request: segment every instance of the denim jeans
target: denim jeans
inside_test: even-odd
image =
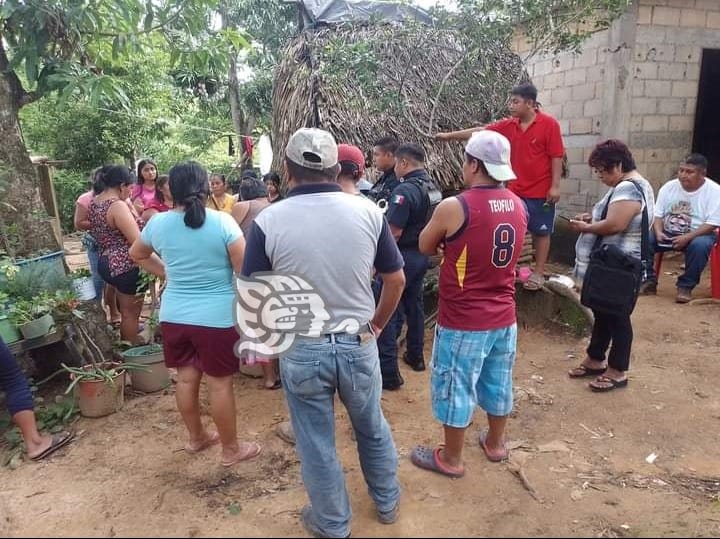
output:
[[[376,342],[371,338],[363,344],[358,336],[344,333],[320,338],[298,338],[293,348],[280,358],[280,371],[296,440],[296,448],[299,455],[303,480],[312,506],[315,524],[329,537],[346,537],[350,531],[351,510],[342,465],[337,456],[335,441],[335,393],[337,392],[347,411],[356,435],[360,463],[369,492],[380,512],[387,512],[393,509],[399,500],[400,488],[397,476],[398,458],[390,429],[381,409],[381,379]]]
[[[85,243],[87,250],[87,255],[94,287],[96,294],[96,300],[102,303],[103,291],[105,282],[100,275],[98,269],[99,253],[97,244],[92,240]]]
[[[685,272],[677,279],[677,287],[692,290],[699,284],[702,274],[708,262],[711,251],[717,240],[716,233],[695,237],[687,246],[684,251],[685,259]],[[654,234],[650,234],[650,244],[652,253],[672,251],[672,248],[659,246]],[[648,269],[647,281],[651,281],[657,283],[658,278],[654,271],[654,267],[652,263]]]
[[[398,352],[397,340],[400,334],[404,320],[407,320],[407,356],[410,361],[417,361],[424,358],[424,324],[425,318],[423,302],[423,292],[424,279],[429,263],[429,258],[416,250],[404,250],[400,250],[405,263],[404,268],[406,283],[399,305],[378,340],[381,367],[383,380],[391,383],[397,379],[399,372],[397,360]]]

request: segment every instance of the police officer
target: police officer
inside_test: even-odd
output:
[[[406,283],[400,303],[393,316],[378,340],[383,381],[383,388],[390,390],[399,389],[404,382],[399,371],[397,359],[398,350],[397,341],[402,327],[404,314],[407,322],[407,345],[404,360],[414,371],[423,371],[425,367],[423,350],[424,340],[423,282],[429,263],[429,258],[419,252],[418,243],[419,235],[429,219],[431,210],[430,189],[437,191],[430,176],[425,169],[425,153],[422,147],[415,144],[401,144],[395,152],[395,173],[400,182],[391,194],[386,215],[391,231],[397,242],[403,258]]]
[[[381,171],[382,175],[366,196],[380,206],[386,212],[393,190],[400,184],[394,172],[395,163],[395,153],[398,147],[398,143],[396,139],[389,136],[378,139],[375,143],[373,149],[373,164],[376,169]]]

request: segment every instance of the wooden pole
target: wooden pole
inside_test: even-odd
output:
[[[53,184],[52,179],[52,175],[49,164],[40,162],[42,163],[34,163],[38,177],[40,195],[47,213],[51,220],[51,224],[56,241],[59,249],[63,249],[63,239],[58,206]]]

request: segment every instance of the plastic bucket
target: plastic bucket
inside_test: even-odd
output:
[[[133,388],[144,393],[150,393],[162,390],[170,385],[170,374],[164,362],[164,356],[162,348],[157,345],[146,345],[128,349],[121,355],[126,362],[143,365],[146,369],[129,369]]]
[[[92,278],[86,277],[79,278],[73,279],[73,287],[77,295],[79,300],[84,301],[92,300],[96,298],[96,293]]]
[[[31,339],[41,337],[49,333],[54,325],[54,320],[51,314],[46,314],[41,317],[30,322],[18,326],[19,331],[20,331],[25,339]]]

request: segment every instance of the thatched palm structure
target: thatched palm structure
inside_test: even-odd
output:
[[[451,33],[421,25],[347,24],[302,33],[291,42],[275,75],[273,94],[273,119],[272,134],[276,168],[281,166],[284,147],[290,135],[299,127],[320,127],[331,131],[339,142],[353,143],[368,151],[375,139],[386,134],[395,135],[400,141],[421,143],[428,154],[428,167],[442,188],[451,189],[459,185],[462,154],[460,145],[435,142],[430,135],[439,130],[455,129],[486,122],[504,114],[509,89],[523,77],[519,57],[497,44],[488,45],[482,52],[471,56]]]

